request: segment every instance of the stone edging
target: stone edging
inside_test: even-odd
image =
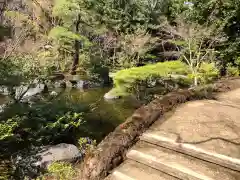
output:
[[[222,80],[212,85],[207,86],[194,89],[185,90],[181,90],[174,92],[168,94],[159,99],[155,99],[147,105],[143,106],[136,110],[132,116],[127,119],[124,123],[120,125],[101,142],[94,151],[90,153],[85,159],[83,165],[83,169],[81,175],[83,180],[101,180],[105,178],[111,170],[118,166],[124,159],[127,151],[137,141],[139,136],[153,123],[162,115],[175,107],[180,104],[188,101],[193,100],[208,98],[213,98],[214,93],[221,92],[226,92],[240,87],[240,78],[235,78],[231,79]]]

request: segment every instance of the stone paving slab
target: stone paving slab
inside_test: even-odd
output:
[[[195,156],[196,156],[215,163],[240,171],[240,108],[238,108],[238,104],[230,104],[211,100],[203,100],[197,101],[189,102],[180,106],[173,112],[167,113],[156,122],[140,139],[179,151]]]
[[[161,171],[165,172],[171,175],[180,179],[187,180],[185,179],[194,180],[240,180],[240,172],[234,171],[215,164],[192,157],[169,149],[158,146],[145,142],[140,141],[131,149],[127,155],[128,158],[149,166]]]
[[[120,166],[108,177],[104,180],[179,180],[179,179],[172,176],[166,174],[162,172],[145,165],[139,163],[135,161],[127,160]]]
[[[220,94],[216,96],[217,101],[220,101],[226,103],[230,103],[240,106],[240,90],[238,89],[234,90],[233,90],[226,93],[220,93]]]

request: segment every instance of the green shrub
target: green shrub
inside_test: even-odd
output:
[[[137,67],[121,70],[116,73],[113,78],[114,82],[114,89],[112,89],[111,93],[116,95],[123,96],[124,96],[129,93],[129,89],[131,91],[132,88],[135,88],[135,84],[139,82],[143,82],[148,80],[151,79],[168,78],[172,76],[173,75],[188,75],[190,71],[189,70],[188,66],[184,63],[180,61],[171,61],[167,62],[163,62],[144,66],[140,67]]]
[[[4,143],[9,144],[6,149],[0,149],[2,154],[9,154],[10,152],[14,153],[15,151],[20,150],[15,147],[18,145],[24,144],[24,147],[27,148],[32,145],[37,146],[45,145],[54,142],[60,142],[66,139],[73,141],[77,138],[73,136],[74,133],[80,131],[80,127],[85,128],[84,113],[89,111],[88,106],[76,104],[72,102],[66,98],[61,98],[59,99],[55,99],[50,102],[44,101],[40,101],[29,106],[28,104],[17,103],[7,107],[4,112],[0,116],[0,143]]]
[[[48,173],[36,179],[39,180],[55,179],[58,180],[71,180],[75,179],[75,177],[77,173],[76,171],[70,163],[62,162],[53,162],[48,168]]]
[[[76,173],[73,168],[71,164],[66,163],[62,162],[56,162],[52,164],[51,164],[49,168],[48,167],[48,171],[56,176],[60,180],[72,179],[75,173]]]
[[[0,123],[0,141],[3,140],[8,139],[6,138],[10,138],[14,136],[14,132],[13,134],[14,129],[18,126],[18,123],[12,119],[7,120],[6,122],[2,123]]]
[[[239,68],[230,64],[228,64],[227,67],[227,76],[233,76],[234,77],[239,76],[240,73]]]
[[[217,79],[219,75],[219,71],[216,67],[214,63],[207,63],[203,62],[200,67],[198,75],[201,84],[205,84],[210,83]]]

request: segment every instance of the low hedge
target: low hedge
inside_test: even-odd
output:
[[[141,81],[145,81],[151,78],[151,79],[158,78],[167,78],[171,76],[171,75],[175,76],[180,75],[185,75],[187,76],[190,72],[188,66],[184,63],[180,61],[168,61],[166,62],[162,62],[154,64],[147,65],[140,67],[135,67],[118,71],[114,76],[113,79],[114,83],[114,87],[112,91],[114,95],[123,96],[127,94],[128,94],[128,90],[132,88],[135,84],[137,82]]]
[[[171,82],[178,85],[188,87],[192,84],[194,77],[188,65],[181,61],[169,61],[163,62],[148,65],[140,67],[135,67],[127,69],[121,70],[114,74],[113,78],[114,84],[114,88],[109,92],[114,96],[125,96],[134,92],[139,85],[146,85],[148,81],[162,81]],[[204,84],[212,82],[217,79],[219,74],[218,70],[213,63],[209,63],[203,62],[200,67],[198,73],[194,76],[197,76],[200,84]]]

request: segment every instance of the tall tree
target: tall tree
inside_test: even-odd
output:
[[[72,47],[74,47],[73,57],[73,61],[71,70],[71,74],[76,74],[76,70],[78,66],[79,62],[80,47],[81,48],[87,47],[90,43],[90,42],[85,34],[86,34],[86,30],[87,28],[91,29],[94,24],[96,23],[95,18],[95,14],[92,9],[92,7],[94,3],[90,1],[86,0],[57,0],[54,2],[53,11],[53,16],[58,18],[60,21],[60,26],[56,27],[51,30],[55,32],[56,33],[51,33],[57,38],[59,37],[66,42],[63,43],[70,45],[72,44]],[[64,31],[61,31],[61,34],[57,33],[56,29],[60,29],[59,28]]]

